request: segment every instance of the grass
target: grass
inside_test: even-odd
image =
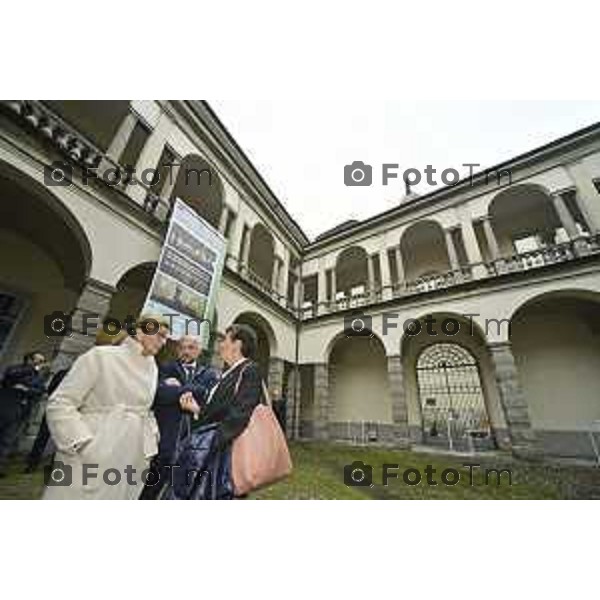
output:
[[[574,486],[581,480],[598,482],[598,472],[583,471],[573,467],[560,467],[516,461],[505,455],[477,455],[474,459],[448,455],[419,453],[392,449],[356,447],[335,444],[298,442],[291,445],[294,468],[293,474],[285,480],[251,495],[251,499],[552,499],[575,497]],[[17,462],[10,469],[7,477],[0,480],[0,499],[38,499],[43,492],[43,475],[41,470],[31,475],[22,473],[23,465]],[[359,460],[373,467],[373,487],[347,487],[344,482],[344,466]],[[382,486],[382,466],[386,463],[398,464],[398,479],[390,479],[387,486]],[[401,476],[409,468],[417,469],[423,475],[420,485],[407,485]],[[461,480],[455,485],[444,485],[440,475],[447,469],[457,469]],[[485,469],[511,469],[512,486],[506,474],[501,475],[499,485],[495,474],[491,472],[487,486],[485,482]],[[469,469],[463,466],[464,462],[482,464],[481,468],[473,469],[473,486],[469,480]],[[426,469],[430,465],[435,471],[431,476],[438,482],[438,486],[427,485]]]
[[[542,465],[526,465],[515,462],[503,456],[496,463],[489,457],[483,462],[481,455],[463,459],[458,457],[438,454],[433,455],[383,448],[365,448],[332,444],[310,443],[296,443],[291,446],[294,469],[292,476],[285,480],[252,495],[255,499],[552,499],[564,497],[563,486]],[[349,487],[344,484],[344,466],[358,460],[372,466],[372,487]],[[395,472],[399,478],[389,480],[387,486],[382,485],[382,464],[399,464]],[[421,484],[408,486],[403,480],[403,472],[410,468],[417,469],[421,474]],[[456,485],[444,485],[440,475],[447,469],[457,469],[461,478]],[[512,472],[512,486],[509,482],[507,473],[502,475],[498,486],[496,474],[491,473],[486,486],[485,468],[490,469],[509,468]],[[473,468],[473,480],[471,485],[468,468],[463,467],[464,463],[482,464],[482,468]],[[438,485],[428,485],[426,470],[429,464],[435,470],[430,476]],[[410,473],[411,478],[417,475]]]

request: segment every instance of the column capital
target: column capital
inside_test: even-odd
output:
[[[564,194],[571,193],[576,193],[576,189],[575,186],[567,186],[567,187],[556,190],[555,190],[548,193],[552,196],[558,196],[562,197]]]
[[[455,231],[460,230],[462,229],[462,225],[459,223],[460,224],[456,224],[449,226],[443,227],[444,232],[447,234],[451,234]]]
[[[495,341],[487,343],[487,347],[492,351],[497,351],[495,352],[507,350],[512,351],[512,344],[510,340],[505,340],[501,341]]]
[[[113,294],[117,292],[117,288],[112,285],[94,278],[88,277],[85,282],[82,288],[82,295],[84,291],[91,292],[99,296],[103,296],[106,298],[110,299]]]

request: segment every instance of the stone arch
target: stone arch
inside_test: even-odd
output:
[[[258,343],[258,350],[256,360],[264,380],[268,381],[270,359],[277,356],[278,346],[274,330],[266,318],[255,312],[241,312],[234,320],[233,323],[244,324],[249,326],[256,332]]]
[[[461,315],[449,312],[438,312],[420,317],[421,329],[417,335],[404,334],[400,343],[400,351],[405,379],[405,387],[409,426],[413,439],[456,449],[469,448],[468,430],[479,430],[482,438],[474,442],[483,448],[490,448],[495,446],[508,447],[509,442],[504,413],[495,379],[495,372],[487,345],[487,339],[480,326]],[[455,356],[473,356],[473,363],[465,361],[462,370],[458,364],[453,376],[448,374],[449,366],[439,365],[423,375],[419,374],[419,360],[428,353],[448,354],[448,362]],[[435,421],[437,431],[434,436],[431,428]],[[448,416],[455,420],[448,429]]]
[[[350,297],[358,293],[365,293],[368,289],[369,285],[368,252],[361,246],[351,246],[340,252],[337,257],[335,267],[336,293],[343,293],[344,297]]]
[[[405,277],[408,282],[413,282],[424,276],[447,272],[451,269],[444,232],[440,224],[434,220],[423,220],[410,225],[403,233],[400,240],[400,247]]]
[[[275,257],[275,244],[274,237],[264,224],[260,223],[256,223],[250,233],[248,261],[248,266],[251,274],[259,279],[261,284],[269,288],[271,287]]]
[[[0,362],[5,363],[33,348],[38,348],[51,357],[56,349],[56,338],[48,339],[43,328],[44,316],[55,311],[71,313],[88,278],[92,267],[92,247],[82,225],[64,203],[52,191],[8,163],[0,161],[0,247],[5,258],[0,269],[0,292],[5,316],[3,320],[4,338],[0,347]]]
[[[522,304],[514,313],[511,320],[511,345],[520,380],[528,407],[531,423],[547,453],[573,457],[593,455],[588,433],[595,421],[600,422],[600,400],[597,393],[600,388],[600,293],[580,290],[562,290],[539,295]]]
[[[157,266],[155,262],[146,262],[137,265],[131,268],[122,275],[116,285],[116,290],[112,297],[104,323],[110,319],[116,319],[123,325],[127,317],[130,316],[136,319],[140,316],[146,298],[151,286],[155,271]],[[98,328],[96,339],[98,343],[105,343],[109,341],[110,337],[105,334],[103,328]]]
[[[488,206],[488,212],[501,256],[509,256],[531,250],[544,245],[550,245],[566,241],[559,216],[554,207],[550,193],[543,185],[531,183],[524,183],[508,187],[501,191],[492,198]],[[488,248],[486,254],[490,254]]]
[[[207,160],[196,154],[189,154],[181,162],[172,194],[171,199],[179,198],[188,204],[203,218],[216,229],[218,229],[222,211],[224,207],[224,193],[223,184],[217,171]]]
[[[369,336],[349,337],[341,332],[330,341],[328,356],[328,377],[330,410],[329,419],[330,435],[334,438],[343,439],[375,435],[375,440],[385,435],[381,429],[392,425],[392,403],[387,374],[387,358],[384,345],[380,338],[373,334]],[[365,431],[365,426],[370,432]]]

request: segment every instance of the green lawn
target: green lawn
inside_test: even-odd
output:
[[[560,467],[518,462],[505,455],[489,456],[479,455],[469,458],[436,454],[427,454],[380,448],[367,448],[321,443],[292,443],[291,448],[294,464],[294,472],[290,478],[252,495],[255,499],[546,499],[594,496],[600,488],[600,470]],[[22,465],[15,464],[6,478],[0,480],[0,499],[32,499],[40,497],[43,487],[43,478],[41,470],[32,475],[22,474]],[[360,461],[373,466],[373,487],[349,487],[344,484],[344,466],[355,461]],[[399,464],[398,479],[390,479],[388,486],[382,486],[382,466],[385,462]],[[419,470],[423,478],[419,485],[407,485],[402,478],[403,471],[410,468]],[[441,479],[442,470],[455,469],[460,472],[460,481],[454,486],[444,485]],[[485,481],[485,469],[507,469],[512,470],[512,486],[506,474],[501,474],[499,486],[496,474],[491,473],[486,486]],[[469,480],[469,469],[463,466],[464,462],[481,464],[482,468],[474,469],[473,486]],[[426,469],[429,464],[436,471],[430,476],[438,482],[437,486],[428,486]],[[589,486],[596,487],[595,491],[589,492]]]
[[[252,498],[263,499],[548,499],[564,497],[563,487],[553,470],[539,465],[525,465],[514,462],[504,456],[496,460],[488,456],[484,465],[481,456],[465,458],[437,454],[433,455],[382,448],[365,448],[331,444],[309,443],[292,444],[294,467],[293,475],[286,480],[254,494]],[[349,487],[344,484],[344,466],[354,461],[360,461],[372,466],[372,487]],[[399,464],[397,479],[390,479],[387,486],[382,486],[382,464]],[[407,485],[401,476],[409,468],[418,469],[422,478],[420,485]],[[444,485],[440,475],[447,469],[457,469],[461,478],[455,486]],[[491,473],[485,486],[485,468],[490,469],[510,468],[512,472],[512,486],[508,480],[508,474],[501,474],[499,486],[496,475]],[[482,464],[482,468],[473,468],[473,485],[470,484],[469,470],[462,463]],[[429,464],[434,471],[430,476],[438,485],[428,485],[426,469]]]

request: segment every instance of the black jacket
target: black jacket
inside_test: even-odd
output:
[[[246,427],[255,407],[263,401],[263,394],[262,380],[257,365],[251,361],[247,360],[242,363],[220,380],[209,402],[204,408],[197,421],[193,421],[192,426],[202,425],[210,423],[219,423],[219,428],[217,445],[221,449],[228,447],[237,436],[241,434]],[[236,388],[239,379],[239,386],[236,394]]]
[[[0,414],[6,417],[17,418],[27,416],[35,403],[41,399],[45,391],[45,380],[33,366],[26,364],[8,366],[0,384]]]
[[[170,464],[175,452],[183,414],[180,408],[179,401],[181,394],[191,391],[196,401],[203,407],[210,389],[218,382],[218,375],[214,369],[197,364],[196,369],[191,378],[187,382],[185,370],[179,361],[174,361],[162,365],[159,370],[159,380],[153,405],[153,409],[159,428],[160,436],[158,457],[162,464]],[[166,385],[165,380],[172,377],[178,379],[182,385],[178,386]]]

